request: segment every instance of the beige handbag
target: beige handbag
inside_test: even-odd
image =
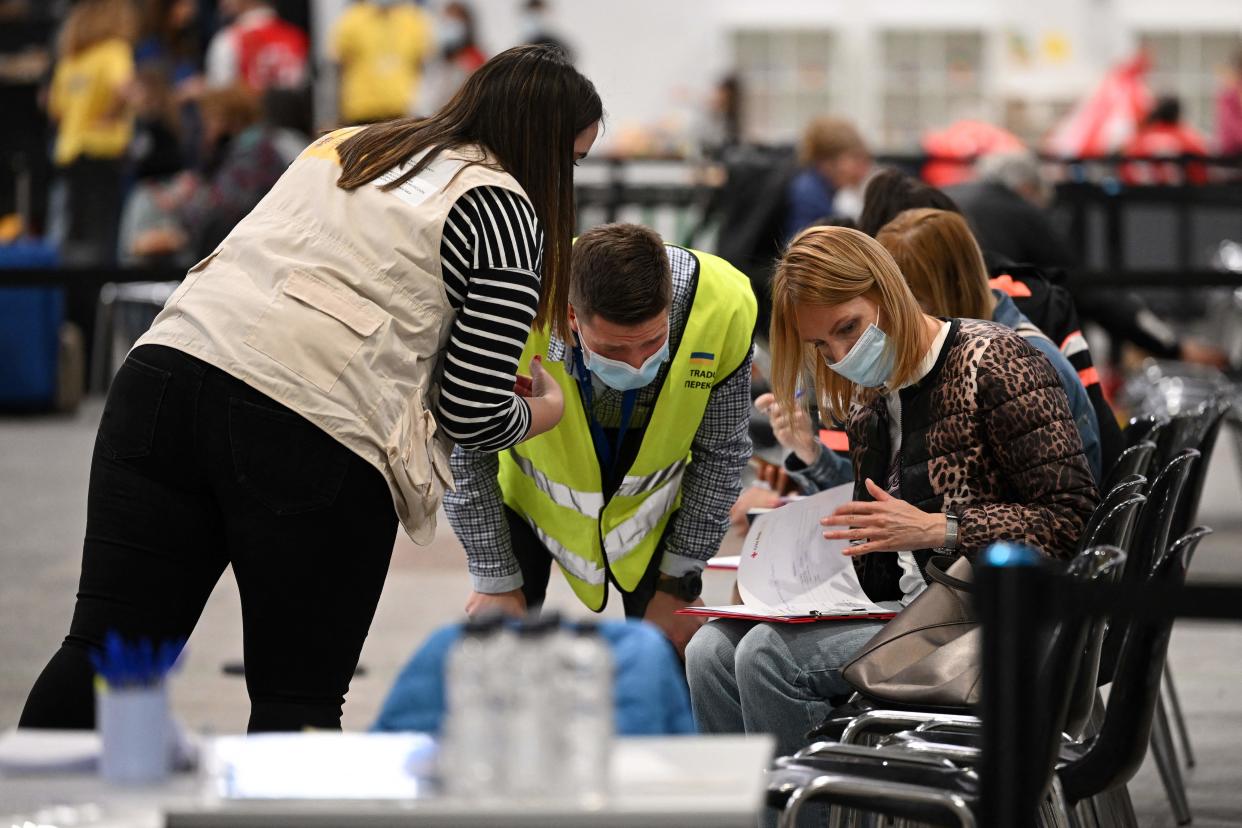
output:
[[[980,655],[981,630],[975,616],[970,595],[973,570],[969,559],[938,556],[927,562],[926,571],[931,583],[914,601],[881,629],[843,669],[842,678],[870,699],[929,709],[970,707],[979,701],[981,668]]]

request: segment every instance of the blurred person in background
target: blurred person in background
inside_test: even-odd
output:
[[[440,56],[429,68],[423,97],[424,105],[418,108],[433,111],[453,96],[470,75],[486,62],[487,56],[478,44],[474,13],[470,5],[463,2],[449,2],[443,7],[436,30]]]
[[[428,14],[411,3],[397,0],[356,0],[341,16],[333,29],[331,41],[332,57],[339,67],[338,108],[340,120],[347,124],[361,124],[389,120],[410,115],[416,103],[423,67],[432,50],[432,27]]]
[[[1215,139],[1217,152],[1224,155],[1242,154],[1242,49],[1233,54],[1230,61],[1223,69],[1223,75],[1215,100]]]
[[[158,258],[136,255],[134,243],[138,236],[154,228],[178,229],[176,217],[157,204],[156,195],[187,167],[181,144],[179,114],[168,78],[162,67],[149,63],[138,70],[133,96],[135,111],[135,128],[129,151],[131,185],[126,196],[121,216],[117,256],[119,262],[124,265],[155,264]]]
[[[129,0],[82,0],[71,11],[60,34],[58,56],[49,93],[49,113],[57,128],[53,157],[65,186],[66,211],[65,236],[61,254],[66,262],[76,264],[108,264],[114,260],[126,153],[133,134],[133,113],[129,98],[134,76],[132,45],[136,30],[135,12]]]
[[[574,51],[566,41],[556,32],[551,22],[551,5],[543,0],[525,0],[521,7],[520,18],[520,27],[522,42],[529,45],[547,45],[560,49],[572,63],[575,58]]]
[[[204,93],[200,101],[204,129],[203,164],[198,171],[180,176],[153,194],[159,225],[136,235],[128,253],[143,258],[173,257],[180,261],[194,261],[207,255],[224,239],[237,223],[259,203],[284,172],[287,164],[276,143],[272,128],[264,121],[260,96],[242,84],[225,89],[214,89]]]
[[[1129,157],[1165,157],[1180,159],[1186,156],[1206,156],[1208,152],[1206,140],[1195,128],[1183,122],[1181,101],[1173,95],[1160,98],[1139,128],[1122,150],[1122,155]],[[1149,161],[1136,161],[1123,164],[1120,169],[1121,179],[1128,184],[1203,184],[1207,182],[1207,170],[1203,163],[1160,163]]]
[[[196,0],[144,0],[139,37],[134,49],[135,63],[140,69],[154,63],[167,71],[171,85],[176,89],[201,77],[201,53],[196,29],[198,10]]]
[[[872,168],[871,155],[857,129],[848,121],[833,116],[814,119],[805,129],[799,147],[799,162],[802,168],[789,183],[786,192],[787,208],[785,222],[785,235],[788,240],[823,216],[842,216],[857,218],[862,205],[862,188]]]
[[[1158,358],[1179,360],[1221,368],[1228,367],[1228,356],[1220,349],[1191,337],[1182,336],[1156,314],[1136,292],[1119,289],[1093,289],[1064,278],[1064,271],[1077,266],[1077,256],[1059,234],[1046,210],[1052,192],[1033,153],[1024,152],[987,155],[976,163],[977,180],[944,190],[970,222],[993,276],[1014,272],[1014,266],[1032,266],[1055,282],[1065,281],[1065,288],[1071,291],[1078,315],[1101,325],[1115,343],[1129,342]],[[1055,337],[1055,333],[1019,303],[1020,307],[1044,330]]]
[[[134,50],[136,67],[140,73],[157,72],[163,75],[177,110],[178,131],[184,156],[189,163],[195,163],[201,136],[201,125],[197,114],[196,101],[204,86],[201,49],[197,31],[198,9],[196,0],[144,0],[140,36]]]
[[[739,75],[731,73],[720,79],[713,89],[700,114],[695,129],[698,149],[705,160],[720,160],[726,152],[742,143],[743,119],[742,108],[743,104],[742,83]]]
[[[272,87],[287,89],[303,88],[308,82],[308,39],[300,28],[281,19],[268,0],[220,0],[219,12],[231,22],[218,31],[209,44],[206,56],[206,81],[211,88],[225,88],[241,82],[260,92]]]

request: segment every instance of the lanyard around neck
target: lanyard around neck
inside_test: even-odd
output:
[[[605,467],[606,476],[610,476],[619,462],[622,447],[635,409],[639,388],[622,392],[621,418],[615,446],[611,445],[606,433],[596,417],[594,410],[594,388],[591,374],[585,365],[581,347],[574,345],[572,349],[575,366],[575,373],[585,407],[588,421],[599,462]]]

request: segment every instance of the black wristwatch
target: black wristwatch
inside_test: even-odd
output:
[[[656,590],[671,594],[680,599],[689,602],[700,597],[702,590],[702,578],[700,572],[689,572],[683,575],[675,577],[669,575],[661,574],[656,583]]]

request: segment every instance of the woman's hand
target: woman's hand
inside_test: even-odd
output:
[[[792,412],[785,411],[776,401],[773,393],[765,393],[756,398],[755,403],[757,408],[768,416],[775,436],[782,446],[795,453],[802,462],[809,466],[814,464],[823,448],[812,428],[807,412],[800,406],[796,406]]]
[[[564,400],[561,387],[544,369],[540,356],[535,356],[530,365],[530,394],[526,397],[531,413],[531,422],[526,439],[545,433],[558,424],[563,414]]]
[[[905,501],[895,498],[868,478],[865,482],[868,492],[875,498],[874,502],[855,501],[843,505],[831,515],[821,520],[821,525],[853,527],[847,529],[824,531],[824,538],[832,540],[864,540],[860,544],[848,546],[843,553],[848,556],[860,555],[878,551],[901,551],[940,547],[945,542],[946,518],[943,513],[926,513]]]

